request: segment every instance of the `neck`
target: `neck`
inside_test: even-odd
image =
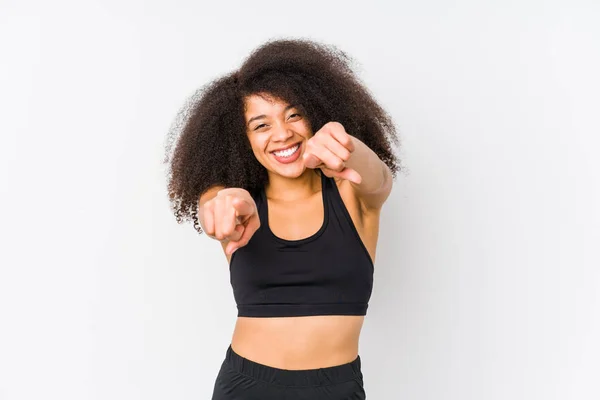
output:
[[[307,168],[302,175],[296,178],[287,178],[280,175],[269,173],[269,181],[265,187],[265,193],[267,197],[273,200],[277,200],[287,202],[291,202],[306,199],[321,190],[321,178],[319,174],[316,170]]]

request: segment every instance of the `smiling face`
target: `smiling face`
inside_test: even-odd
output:
[[[299,108],[277,99],[264,95],[251,95],[245,98],[245,110],[246,132],[254,154],[257,159],[268,171],[289,178],[297,178],[306,170],[302,160],[302,155],[306,146],[306,141],[312,137],[312,132],[309,121]]]

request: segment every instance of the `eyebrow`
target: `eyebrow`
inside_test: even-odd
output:
[[[249,124],[254,121],[259,119],[266,118],[266,115],[261,115],[253,117],[248,120],[247,125],[251,125]],[[295,105],[288,105],[284,110],[284,112],[290,110],[288,109],[294,108],[297,106]]]

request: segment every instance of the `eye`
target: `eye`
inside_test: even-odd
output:
[[[253,129],[256,130],[257,130],[264,126],[266,126],[266,124],[261,124],[257,126]]]
[[[295,116],[302,116],[298,113],[294,113],[292,114],[291,114],[289,118],[291,118]]]

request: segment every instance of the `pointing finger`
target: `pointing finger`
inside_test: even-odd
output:
[[[260,226],[260,221],[257,215],[253,215],[247,222],[245,227],[239,240],[237,241],[231,241],[228,245],[226,249],[227,254],[232,254],[236,250],[246,245],[249,241],[252,236],[255,232]]]
[[[254,206],[243,198],[235,197],[232,202],[232,205],[235,210],[235,217],[239,217],[238,221],[243,221],[245,216],[248,216],[255,212]]]
[[[345,168],[341,171],[337,171],[326,168],[322,168],[327,171],[327,176],[334,176],[342,178],[350,181],[356,184],[360,184],[362,182],[362,178],[360,174],[355,170],[349,168]]]
[[[243,232],[245,228],[243,224],[239,224],[235,226],[234,230],[230,236],[229,237],[230,242],[235,242],[240,240],[242,236]]]

